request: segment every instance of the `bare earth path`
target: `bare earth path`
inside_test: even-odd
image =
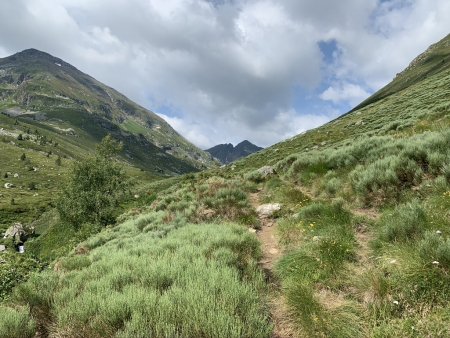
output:
[[[261,228],[257,233],[258,239],[260,240],[263,252],[263,257],[260,263],[266,275],[270,289],[269,304],[272,322],[274,326],[273,338],[296,338],[297,336],[294,332],[292,325],[289,320],[289,313],[278,285],[274,279],[274,272],[273,270],[276,262],[283,255],[277,239],[277,223],[271,218],[258,216]],[[251,203],[255,209],[261,204],[260,202],[258,193],[249,194]]]

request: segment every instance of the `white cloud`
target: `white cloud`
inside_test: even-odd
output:
[[[320,96],[321,99],[327,101],[331,101],[334,103],[339,103],[343,101],[351,103],[352,106],[356,105],[368,97],[369,97],[370,93],[358,85],[350,83],[339,83],[341,84],[334,85],[327,88]]]
[[[377,0],[320,0],[316,1],[290,0],[279,1],[273,0],[212,1],[192,0],[32,0],[0,1],[0,55],[10,54],[32,46],[62,58],[156,112],[160,106],[171,107],[177,117],[167,116],[167,120],[188,139],[203,147],[225,142],[236,142],[247,139],[264,146],[326,121],[336,115],[328,110],[330,104],[356,104],[372,91],[379,89],[429,45],[443,37],[450,31],[450,2],[446,0],[394,0],[381,2]],[[317,42],[334,38],[339,49],[333,63],[325,67]],[[297,104],[298,87],[324,105],[313,111],[324,111],[316,116]],[[316,93],[319,83],[325,91]]]

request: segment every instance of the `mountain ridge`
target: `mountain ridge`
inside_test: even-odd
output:
[[[220,144],[210,148],[205,151],[211,154],[214,158],[218,159],[221,163],[226,164],[230,163],[239,159],[247,156],[263,149],[262,147],[257,146],[253,144],[247,140],[245,140],[234,146],[230,143],[226,144]]]
[[[203,169],[213,165],[212,157],[196,147],[179,134],[163,119],[151,111],[135,103],[114,89],[104,84],[61,59],[36,49],[27,49],[0,60],[0,110],[7,112],[12,109],[16,111],[14,118],[31,118],[35,120],[38,115],[42,125],[69,124],[97,144],[104,135],[109,133],[123,142],[125,147],[124,158],[147,170],[171,174]],[[162,160],[158,169],[154,162],[155,155]],[[172,163],[165,168],[164,161]]]

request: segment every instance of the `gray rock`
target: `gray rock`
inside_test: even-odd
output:
[[[257,170],[258,174],[260,174],[262,178],[266,178],[266,177],[271,175],[276,174],[276,173],[275,169],[271,166],[263,166]]]
[[[2,252],[6,251],[6,246],[4,245],[0,245],[0,252]]]
[[[259,216],[262,217],[266,218],[270,217],[276,212],[280,210],[281,210],[281,204],[277,203],[273,203],[271,204],[264,204],[257,207],[256,210]]]
[[[7,229],[5,233],[3,238],[5,239],[9,238],[13,238],[16,243],[22,242],[26,240],[27,233],[26,232],[22,224],[20,223],[14,223],[12,226]]]
[[[5,183],[4,186],[6,189],[9,189],[14,187],[14,184],[10,183]]]

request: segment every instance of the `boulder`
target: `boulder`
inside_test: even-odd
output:
[[[14,187],[14,184],[10,183],[5,183],[4,186],[6,189],[9,189]]]
[[[264,204],[257,207],[256,210],[259,216],[265,218],[271,217],[274,213],[280,210],[281,210],[281,204],[277,203],[274,203],[270,204]]]
[[[261,175],[261,178],[265,178],[271,175],[276,174],[276,173],[275,169],[271,166],[263,166],[257,170],[258,174]]]
[[[0,252],[2,252],[6,251],[6,246],[4,245],[0,245]]]
[[[27,234],[22,224],[20,223],[14,223],[12,226],[7,229],[5,233],[3,238],[5,239],[9,238],[13,238],[16,243],[24,242],[26,239]]]

